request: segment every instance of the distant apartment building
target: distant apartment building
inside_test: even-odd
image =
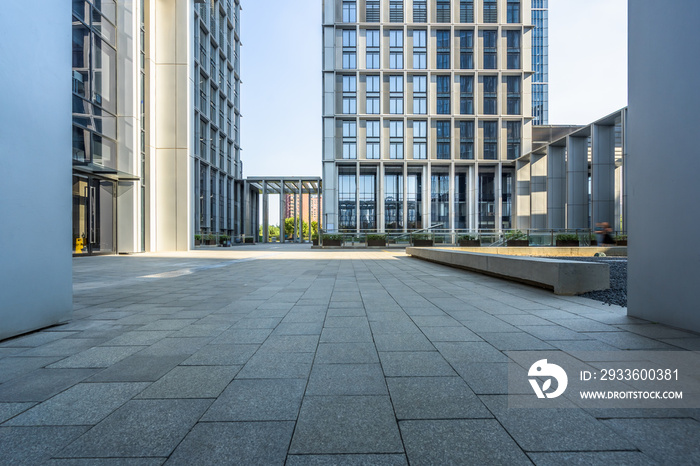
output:
[[[322,212],[321,208],[322,196],[307,194],[300,195],[285,194],[285,201],[284,218],[294,218],[300,214],[304,222],[315,221],[321,216]]]
[[[498,230],[515,228],[519,208],[515,194],[515,160],[531,150],[532,114],[532,14],[530,0],[323,0],[323,152],[324,224],[326,230],[351,232],[368,231],[399,232],[433,228],[454,232],[470,230]]]
[[[240,0],[157,1],[153,0],[72,0],[72,81],[73,123],[72,127],[73,203],[71,250],[76,254],[122,253],[169,250],[186,250],[193,246],[194,233],[237,234],[241,229],[243,188],[240,158]]]
[[[548,0],[531,0],[531,6],[532,24],[534,28],[532,32],[532,107],[533,125],[547,125],[549,122],[548,103],[549,99],[548,86]]]

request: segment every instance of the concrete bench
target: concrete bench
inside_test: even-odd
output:
[[[603,290],[610,288],[610,274],[608,264],[562,260],[534,257],[512,256],[461,251],[447,249],[408,247],[405,252],[410,256],[438,263],[550,289],[556,294],[563,295],[574,295],[596,290]]]

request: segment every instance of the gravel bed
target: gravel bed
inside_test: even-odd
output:
[[[610,268],[610,287],[608,290],[594,291],[581,294],[581,296],[596,300],[611,305],[627,306],[627,257],[622,257],[609,256],[607,257],[555,257],[558,259],[573,260],[591,262],[596,262],[607,263]]]

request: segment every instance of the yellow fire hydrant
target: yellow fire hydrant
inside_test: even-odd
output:
[[[84,240],[82,237],[78,237],[75,241],[75,253],[82,253],[84,246]]]

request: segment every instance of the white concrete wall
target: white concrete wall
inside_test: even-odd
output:
[[[697,131],[699,122],[700,96],[697,77],[700,73],[700,36],[697,32],[697,20],[700,16],[700,2],[684,0],[668,0],[661,4],[655,0],[630,0],[628,4],[629,36],[629,91],[628,156],[627,161],[629,246],[628,283],[628,314],[700,332],[700,243],[697,236],[700,229],[700,218],[698,214],[700,159]]]
[[[72,313],[71,200],[71,2],[67,0],[40,0],[32,4],[30,16],[25,2],[4,2],[0,16],[0,113],[0,164],[4,176],[0,188],[0,335],[0,340],[67,320]]]

